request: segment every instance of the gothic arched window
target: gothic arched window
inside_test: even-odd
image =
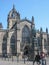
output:
[[[15,43],[15,37],[16,36],[12,35],[11,40],[11,45],[14,45]]]
[[[10,44],[11,48],[11,52],[14,56],[16,52],[15,51],[15,38],[14,33],[11,37]]]
[[[3,37],[2,49],[3,56],[5,56],[6,53],[7,55],[7,37],[6,33]]]
[[[30,32],[28,27],[27,26],[23,26],[25,27],[22,29],[22,43],[30,43]]]

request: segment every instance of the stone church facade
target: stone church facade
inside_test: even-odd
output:
[[[32,38],[32,34],[30,33],[32,33],[32,29],[35,28],[34,18],[32,15],[32,20],[31,21],[29,20],[25,17],[24,19],[20,19],[20,15],[16,10],[14,6],[13,6],[12,10],[9,12],[7,20],[7,29],[3,29],[1,22],[0,25],[0,53],[1,55],[8,54],[9,53],[14,55],[16,52],[16,54],[19,53],[20,53],[20,54],[24,52],[24,48],[27,46],[31,46],[32,44],[32,40],[31,42]],[[34,51],[38,51],[36,50],[41,51],[41,49],[46,53],[48,53],[49,51],[49,40],[48,42],[49,38],[48,30],[46,27],[46,32],[43,32],[41,27],[40,31],[38,30],[36,30],[36,37],[34,43],[34,47],[35,47]],[[42,44],[41,45],[41,43],[42,43]]]

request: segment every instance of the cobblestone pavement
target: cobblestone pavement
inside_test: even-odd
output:
[[[34,62],[27,61],[26,60],[24,64],[24,60],[22,61],[23,60],[19,61],[15,59],[11,60],[13,59],[10,59],[0,58],[0,65],[2,64],[3,65],[33,65],[33,63]],[[49,65],[49,57],[47,58],[46,59],[46,65]],[[38,65],[36,63],[34,65]]]
[[[19,60],[19,61],[16,59],[12,59],[14,60],[10,59],[0,58],[0,65],[2,64],[3,65],[33,65],[33,62],[31,61],[25,61],[25,63],[23,58],[23,60]],[[37,65],[36,62],[35,65]]]
[[[46,64],[49,65],[49,57],[47,57],[46,62],[47,60]]]

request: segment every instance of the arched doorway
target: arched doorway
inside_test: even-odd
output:
[[[29,46],[26,45],[24,48],[24,55],[28,55],[29,53]]]
[[[13,34],[12,34],[10,42],[11,52],[12,55],[16,55],[16,48],[15,43],[16,43],[15,39],[15,35]]]

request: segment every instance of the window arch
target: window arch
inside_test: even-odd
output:
[[[22,30],[22,43],[30,43],[30,31],[28,27],[28,26],[25,25],[23,29]]]
[[[12,34],[10,41],[11,52],[14,56],[16,52],[15,51],[15,36],[16,35]]]
[[[3,37],[2,49],[2,53],[4,57],[6,53],[7,55],[7,36],[6,33]]]
[[[15,43],[15,36],[13,34],[11,37],[11,45],[14,45]]]

